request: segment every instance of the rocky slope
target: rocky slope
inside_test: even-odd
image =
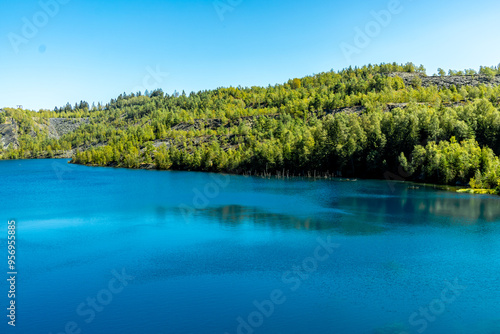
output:
[[[77,119],[55,118],[50,118],[48,128],[49,134],[49,138],[53,138],[58,139],[62,136],[69,133],[74,131],[84,124],[88,124],[90,120],[86,119]]]
[[[50,118],[48,124],[40,123],[34,117],[36,127],[40,130],[47,133],[49,139],[58,139],[66,134],[73,132],[81,126],[89,123],[89,119],[77,119],[55,118]],[[16,123],[12,118],[8,118],[5,124],[0,124],[0,147],[3,149],[7,149],[11,144],[13,148],[18,148],[19,144],[18,140],[19,132],[19,128]],[[36,132],[32,130],[30,134],[33,138],[37,136]]]
[[[18,130],[17,126],[15,122],[14,122],[10,124],[0,124],[0,145],[2,149],[7,149],[8,145],[12,145],[14,149],[18,147]]]
[[[493,77],[489,77],[484,75],[475,75],[453,76],[427,76],[417,73],[408,73],[399,72],[388,74],[392,77],[398,76],[402,78],[404,82],[407,86],[416,84],[416,80],[421,79],[421,86],[427,87],[435,85],[440,89],[445,88],[450,88],[453,84],[457,87],[464,86],[494,85],[500,85],[500,76]]]

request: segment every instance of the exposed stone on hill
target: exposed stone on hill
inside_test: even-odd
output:
[[[74,131],[84,124],[89,124],[89,119],[79,119],[57,118],[49,118],[49,124],[48,128],[49,132],[49,138],[53,138],[58,139],[62,136],[69,133]]]
[[[483,75],[475,75],[453,76],[426,76],[422,74],[418,73],[395,72],[388,75],[390,77],[394,77],[398,76],[402,78],[406,86],[410,86],[415,83],[415,78],[420,78],[422,87],[427,87],[435,85],[440,89],[443,88],[450,88],[453,84],[457,87],[464,86],[478,86],[482,84],[490,86],[493,85],[500,85],[500,76],[498,75],[495,77],[490,77]]]
[[[7,149],[11,143],[13,148],[17,148],[19,143],[18,142],[18,129],[17,125],[14,120],[13,122],[12,120],[12,124],[0,124],[0,145],[1,145],[3,149]]]
[[[355,113],[359,114],[363,113],[366,109],[365,107],[361,106],[354,106],[352,107],[346,107],[329,110],[326,111],[326,115],[330,114],[345,113]],[[322,116],[318,117],[321,118]]]

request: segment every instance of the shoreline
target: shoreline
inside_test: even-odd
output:
[[[122,169],[139,170],[164,171],[193,172],[223,174],[239,176],[250,176],[268,179],[279,179],[277,180],[290,179],[317,180],[336,180],[342,182],[357,182],[358,180],[371,181],[385,181],[381,178],[366,178],[358,177],[350,178],[334,176],[330,173],[326,173],[322,176],[318,175],[311,175],[310,171],[307,175],[290,175],[284,176],[265,172],[263,173],[252,173],[222,172],[200,171],[201,170],[162,169],[156,168],[154,164],[143,164],[136,168],[109,165],[105,166],[75,163],[70,160],[69,164],[91,167],[98,167]],[[465,188],[461,186],[444,185],[427,183],[420,183],[408,180],[384,180],[393,182],[404,183],[411,185],[407,189],[418,189],[421,187],[437,189],[461,194],[486,195],[500,196],[494,189],[479,189]]]
[[[325,173],[322,175],[311,175],[310,171],[307,175],[296,175],[292,174],[282,175],[283,173],[275,174],[264,172],[265,173],[240,172],[219,172],[195,170],[169,169],[159,169],[153,164],[143,164],[138,167],[126,167],[114,165],[108,165],[104,166],[100,165],[73,163],[71,158],[63,157],[43,157],[45,158],[37,157],[38,158],[16,159],[2,159],[1,161],[17,161],[40,160],[67,160],[67,164],[89,167],[96,167],[121,169],[138,170],[161,171],[188,172],[223,174],[239,176],[249,176],[267,179],[277,179],[281,180],[288,179],[319,180],[336,180],[340,182],[357,182],[358,180],[371,181],[384,181],[383,178],[369,178],[355,177],[351,178],[335,176],[329,173]],[[408,180],[384,180],[387,181],[410,184],[408,188],[417,190],[421,187],[437,189],[461,194],[486,195],[500,196],[494,189],[474,189],[469,187],[423,183]]]

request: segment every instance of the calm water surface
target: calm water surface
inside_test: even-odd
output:
[[[500,333],[500,198],[453,193],[426,188],[411,189],[409,184],[378,181],[274,180],[202,173],[142,171],[67,165],[65,160],[1,161],[0,211],[4,222],[0,239],[0,248],[7,249],[7,219],[17,219],[17,326],[14,330],[7,325],[6,311],[2,311],[0,333],[149,333],[156,334],[181,333]],[[2,278],[0,297],[2,309],[7,307],[7,282]],[[7,263],[6,256],[1,266],[6,277]]]

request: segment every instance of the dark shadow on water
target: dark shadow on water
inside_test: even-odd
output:
[[[228,206],[213,207],[202,210],[199,210],[200,213],[211,218],[224,225],[235,228],[246,224],[250,224],[274,229],[293,230],[308,230],[315,231],[330,230],[334,232],[345,234],[354,235],[374,234],[383,232],[386,229],[375,224],[365,223],[355,217],[344,215],[339,213],[321,214],[314,217],[301,217],[277,213],[268,212],[255,207],[251,207],[238,205],[226,205]]]
[[[445,227],[462,226],[477,226],[477,233],[488,233],[487,226],[495,227],[489,222],[500,222],[500,197],[462,194],[400,182],[389,185],[382,181],[365,181],[345,183],[333,182],[316,183],[314,189],[290,195],[307,198],[302,209],[303,214],[288,214],[286,208],[276,206],[276,210],[264,209],[257,205],[243,205],[239,203],[204,208],[193,211],[194,216],[198,216],[231,228],[251,227],[290,230],[321,231],[325,230],[347,235],[368,235],[382,233],[409,225]],[[172,208],[158,207],[155,212],[158,220],[163,221]],[[288,189],[282,189],[279,193],[290,196]]]
[[[400,217],[407,223],[420,224],[440,220],[435,218],[452,218],[447,220],[460,225],[472,225],[481,222],[492,222],[500,220],[500,197],[463,194],[427,189],[413,189],[406,184],[401,184],[393,192],[386,189],[362,189],[351,195],[333,198],[330,207],[341,208],[357,215],[368,216],[372,215]]]
[[[158,220],[163,222],[167,219],[168,215],[168,208],[164,206],[157,206],[155,209],[156,217]]]

